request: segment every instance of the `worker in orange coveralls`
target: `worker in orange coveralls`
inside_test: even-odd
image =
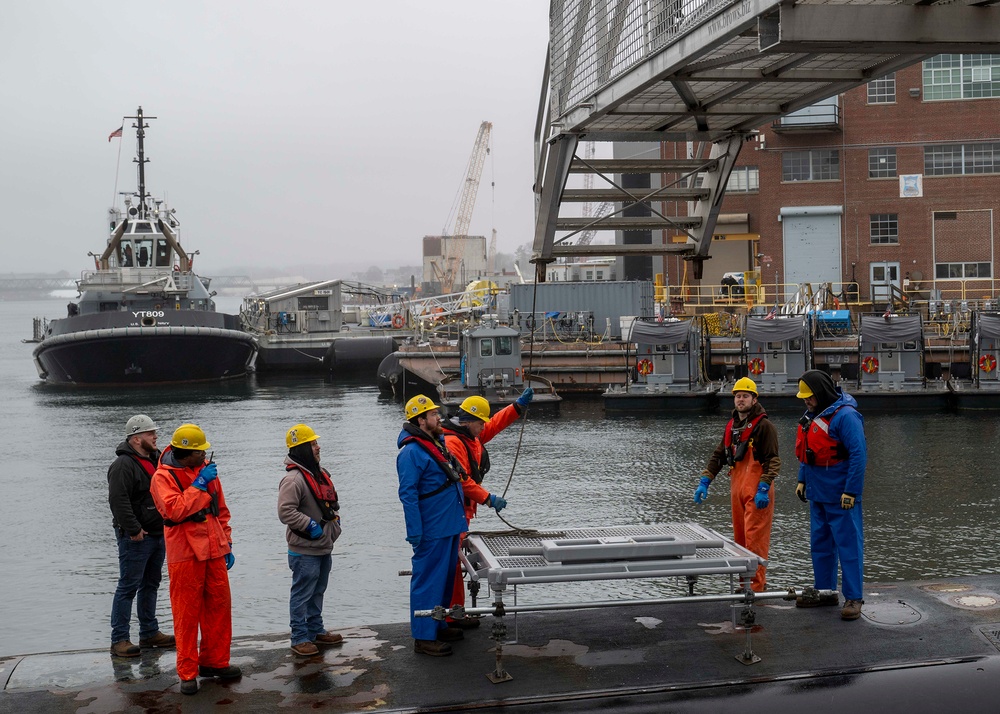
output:
[[[236,562],[231,550],[232,542],[230,516],[214,462],[205,458],[209,444],[202,429],[195,424],[182,424],[174,433],[169,447],[164,452],[151,482],[151,490],[156,507],[164,519],[166,554],[170,584],[170,596],[177,650],[177,668],[183,694],[194,695],[198,690],[197,677],[240,678],[242,670],[229,664],[232,629],[230,588],[227,570]]]
[[[735,406],[722,438],[701,475],[700,482],[694,494],[694,504],[700,504],[707,498],[709,486],[724,466],[728,465],[731,484],[731,504],[735,542],[766,560],[768,556],[773,518],[774,479],[778,476],[781,462],[779,455],[777,432],[758,400],[757,385],[751,378],[743,377],[736,381],[732,390]],[[766,570],[764,565],[759,565],[752,579],[751,588],[754,592],[763,592],[766,588]]]
[[[481,484],[490,467],[489,455],[484,445],[517,420],[524,412],[534,395],[533,388],[527,387],[515,402],[504,408],[491,418],[489,402],[481,396],[469,396],[460,405],[458,414],[442,424],[444,431],[446,447],[459,463],[467,476],[462,482],[466,520],[469,525],[476,514],[478,505],[482,504],[499,511],[506,506],[506,500],[502,496],[490,493]],[[465,604],[464,580],[461,562],[458,563],[452,597],[452,606]],[[459,620],[449,619],[449,624],[465,629],[479,627],[479,618],[466,617]]]

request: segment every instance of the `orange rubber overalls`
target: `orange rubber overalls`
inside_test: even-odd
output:
[[[747,416],[747,423],[761,417],[750,433],[742,432],[739,437],[746,437],[745,454],[730,467],[731,493],[731,509],[735,542],[763,558],[768,558],[775,499],[774,481],[780,467],[776,432],[759,403],[755,403]],[[727,462],[726,455],[727,449],[735,453],[738,441],[733,434],[730,439],[731,443],[727,448],[725,435],[702,474],[714,479]],[[769,505],[763,509],[758,509],[753,501],[761,481],[770,482]],[[766,572],[764,566],[758,566],[751,582],[751,590],[762,593],[766,588]],[[733,420],[738,416],[734,410]]]
[[[209,483],[207,492],[191,486],[200,470],[169,465],[166,451],[152,479],[151,490],[156,507],[165,520],[177,524],[164,528],[177,657],[177,671],[181,681],[197,678],[199,666],[222,668],[229,667],[232,631],[230,585],[224,556],[231,552],[230,513],[218,478]],[[184,520],[212,506],[214,495],[218,514],[205,513],[202,522]],[[200,628],[201,634],[200,650],[198,635]]]

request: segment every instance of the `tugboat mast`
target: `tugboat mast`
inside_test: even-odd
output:
[[[136,117],[125,117],[138,120],[133,126],[137,131],[137,149],[138,157],[134,161],[138,163],[139,213],[139,218],[143,219],[147,218],[147,205],[145,199],[147,194],[145,186],[144,165],[147,161],[144,156],[144,129],[149,127],[144,122],[143,112],[141,106],[138,106]],[[155,119],[158,117],[146,117],[146,119]]]

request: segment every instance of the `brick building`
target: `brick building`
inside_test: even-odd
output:
[[[833,282],[835,291],[854,292],[864,302],[884,303],[890,285],[916,292],[918,297],[950,299],[996,297],[993,280],[998,274],[997,227],[1000,220],[1000,55],[940,55],[761,127],[758,138],[744,145],[722,206],[732,229],[719,223],[702,284],[718,283],[724,272],[761,269],[763,282],[787,295],[794,284]],[[684,278],[684,261],[672,256],[666,260],[670,284],[679,285]],[[674,157],[687,148],[679,144],[663,144],[663,157]]]

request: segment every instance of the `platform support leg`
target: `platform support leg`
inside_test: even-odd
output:
[[[753,592],[747,589],[746,594],[746,603],[743,607],[740,614],[740,626],[742,626],[745,632],[745,647],[743,652],[735,657],[737,660],[746,665],[751,665],[760,662],[762,659],[753,652],[752,641],[752,632],[755,622],[755,612],[753,606]]]
[[[507,628],[504,620],[505,610],[502,598],[502,590],[495,590],[495,596],[492,628],[490,637],[495,641],[495,670],[486,675],[491,682],[495,684],[513,680],[513,677],[504,668],[502,659],[503,653],[503,644],[507,636]]]

